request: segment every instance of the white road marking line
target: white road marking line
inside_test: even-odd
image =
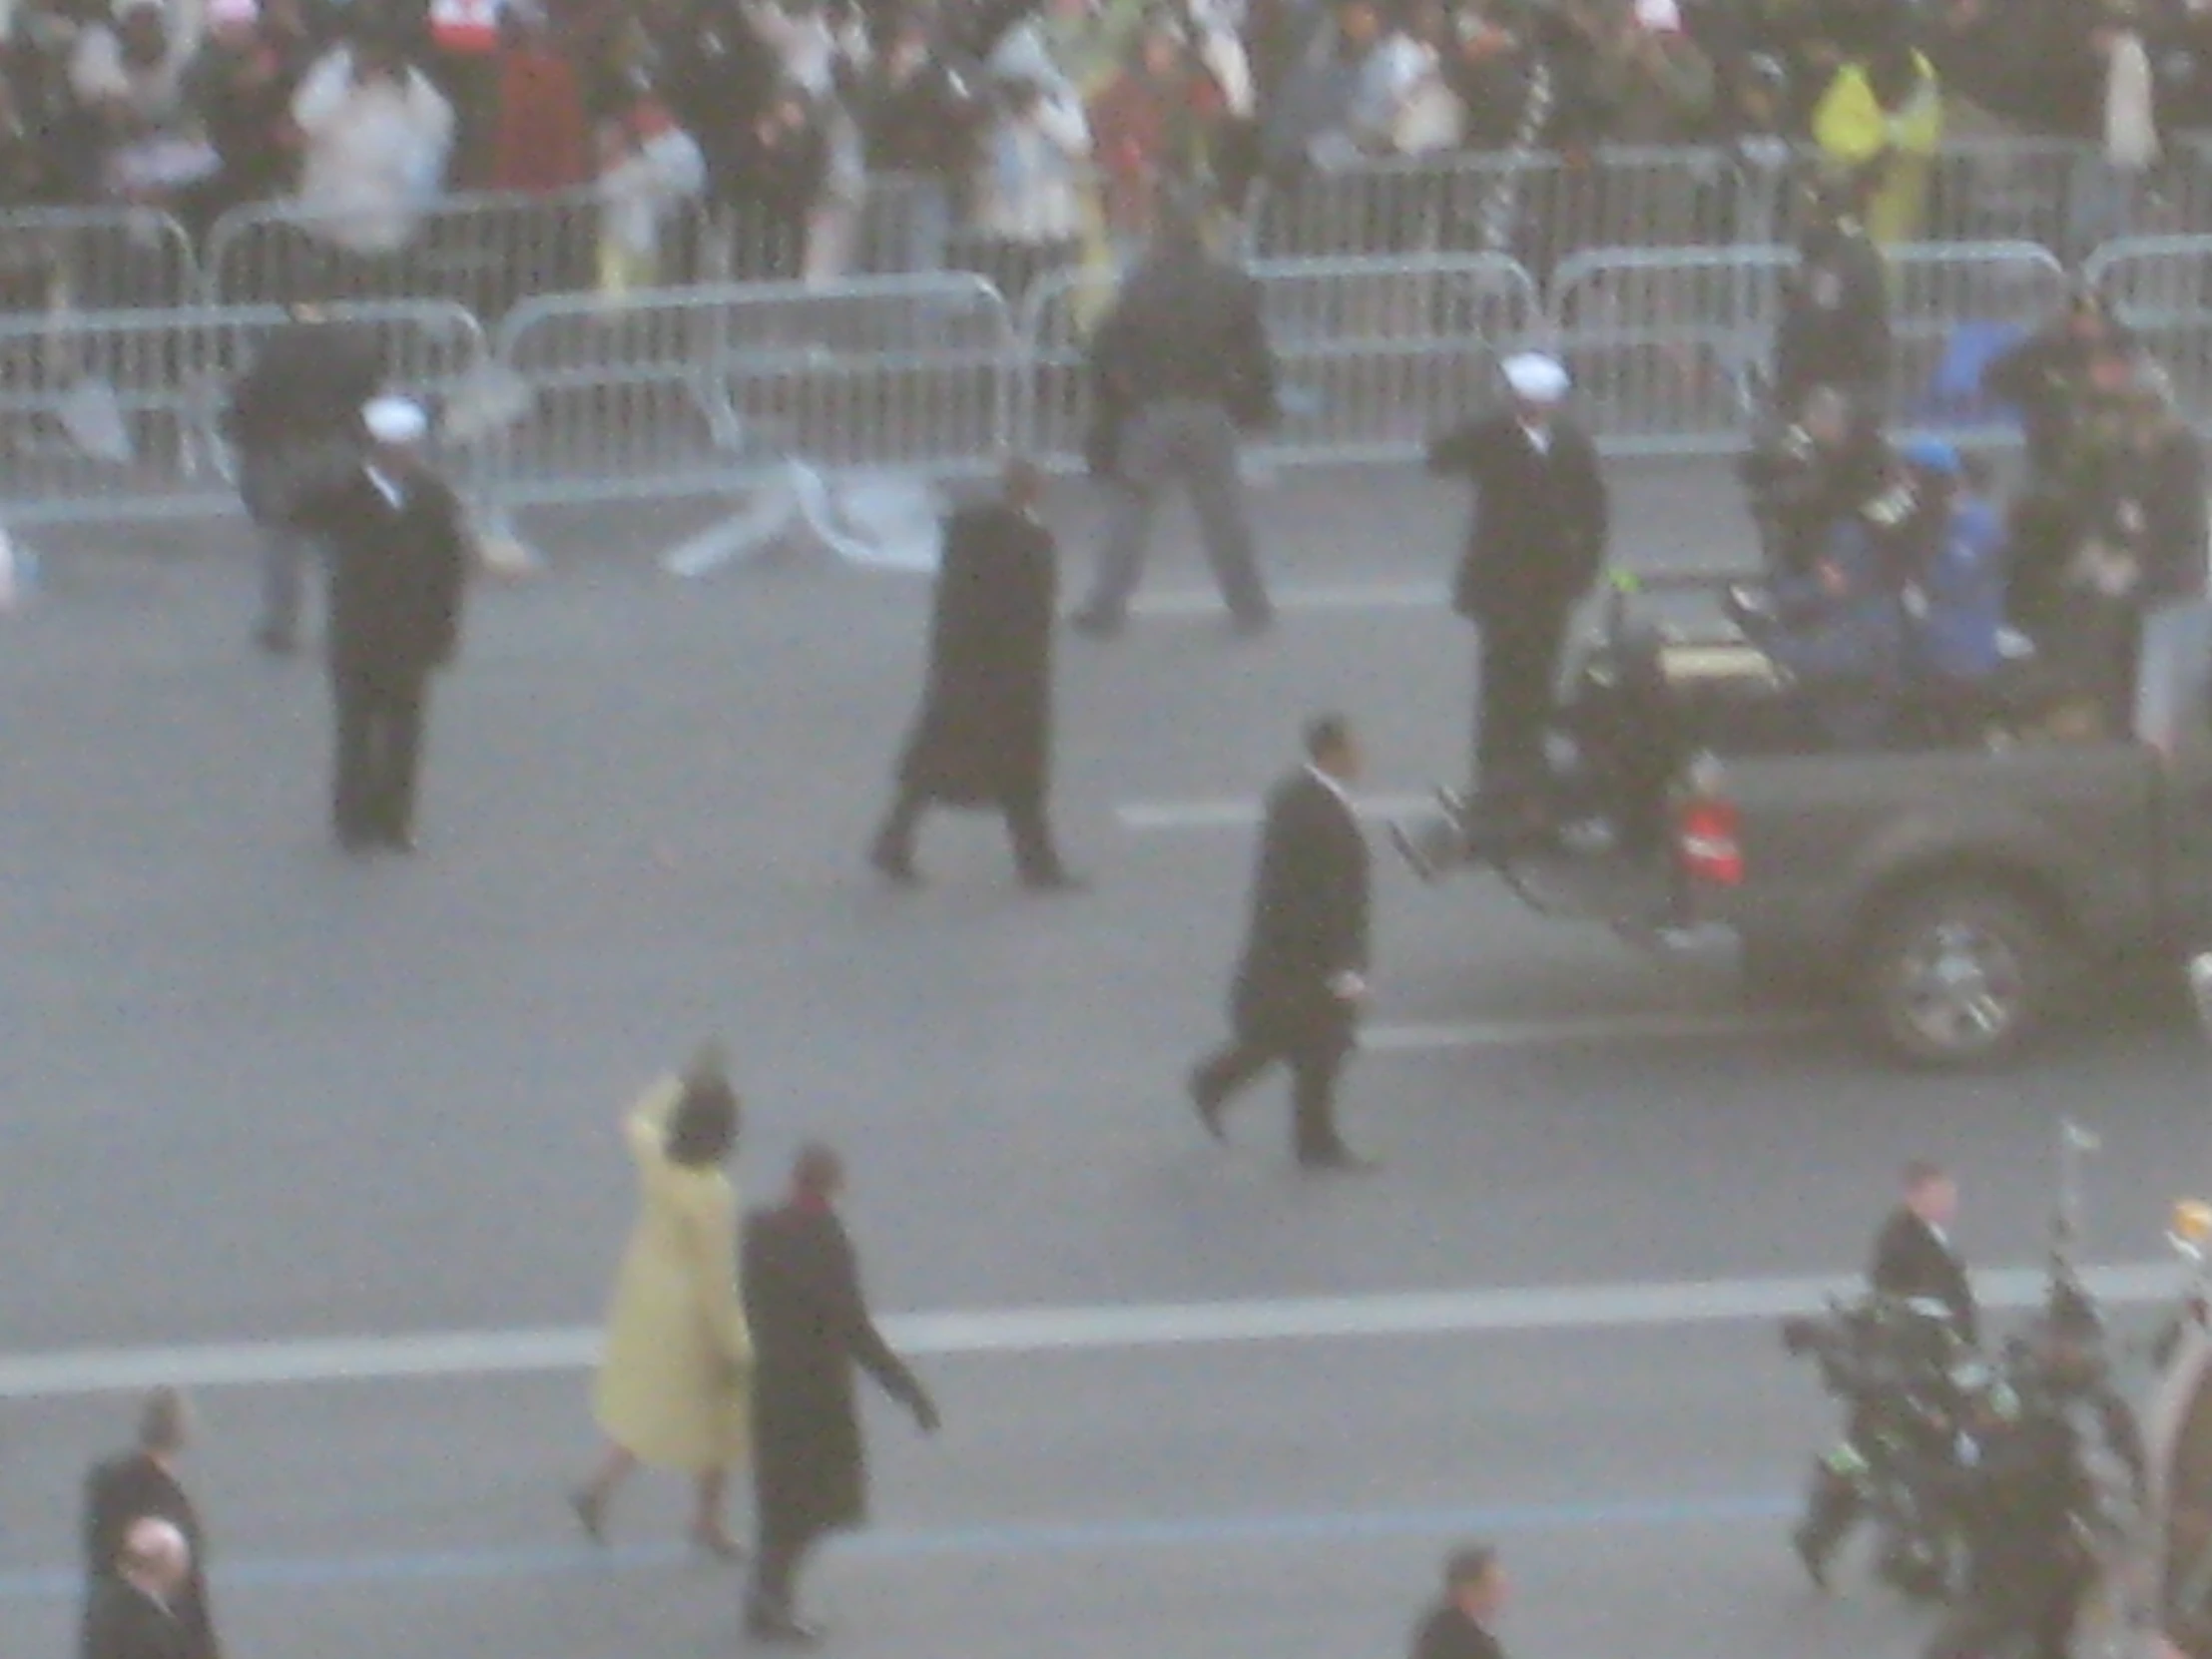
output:
[[[1820,1029],[1833,1023],[1833,1018],[1817,1014],[1766,1016],[1724,1012],[1589,1015],[1554,1019],[1372,1027],[1362,1033],[1362,1048],[1377,1052],[1426,1052],[1654,1040],[1764,1036]]]
[[[1278,613],[1295,615],[1397,610],[1429,610],[1444,618],[1450,615],[1447,589],[1440,583],[1288,588],[1271,591],[1271,602]],[[1227,618],[1227,606],[1219,594],[1211,589],[1139,594],[1131,602],[1130,613],[1137,618]]]
[[[905,1315],[882,1322],[892,1346],[919,1356],[1023,1356],[1276,1341],[1316,1342],[1446,1335],[1590,1333],[1762,1320],[1815,1311],[1832,1294],[1851,1294],[1858,1281],[1840,1277],[1794,1277],[1690,1282],[1512,1288],[1211,1303],[1038,1308]],[[601,1335],[595,1328],[471,1332],[19,1355],[0,1359],[0,1399],[22,1401],[140,1390],[156,1385],[260,1387],[575,1373],[594,1365]],[[2184,1274],[2173,1262],[2153,1262],[2088,1270],[2090,1292],[2110,1305],[2155,1304],[2177,1297]],[[1985,1306],[1999,1311],[2038,1307],[2047,1286],[2042,1268],[2016,1268],[1978,1274],[1975,1281]]]
[[[1233,830],[1258,827],[1264,814],[1264,803],[1256,799],[1248,801],[1227,800],[1132,804],[1115,808],[1116,817],[1122,828],[1133,832]],[[1362,819],[1386,820],[1434,808],[1434,796],[1386,795],[1360,799],[1355,805]]]

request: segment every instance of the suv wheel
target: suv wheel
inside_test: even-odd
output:
[[[2042,922],[2017,899],[1981,886],[1946,883],[1910,891],[1887,908],[1873,930],[1859,970],[1864,1011],[1876,1040],[1909,1063],[1934,1069],[1996,1064],[2013,1056],[2043,1022],[2056,969],[2056,946]]]

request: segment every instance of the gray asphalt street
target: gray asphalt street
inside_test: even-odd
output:
[[[1286,477],[1258,498],[1285,622],[1264,642],[1233,642],[1201,605],[1205,574],[1177,518],[1148,584],[1165,601],[1117,644],[1063,647],[1062,837],[1097,889],[1067,901],[1021,895],[994,825],[936,820],[925,841],[926,890],[878,891],[858,858],[917,683],[923,587],[809,555],[678,584],[651,565],[699,516],[655,509],[536,523],[550,574],[478,595],[463,657],[435,709],[419,860],[353,866],[324,844],[324,706],[316,673],[248,653],[248,563],[223,526],[49,540],[45,591],[0,627],[0,1235],[8,1354],[581,1326],[595,1318],[630,1211],[615,1123],[631,1092],[709,1033],[732,1047],[752,1114],[742,1180],[762,1198],[803,1134],[839,1140],[856,1165],[851,1218],[882,1310],[977,1310],[1757,1279],[1850,1271],[1902,1158],[1931,1153],[1965,1176],[1964,1245],[1982,1263],[2031,1264],[2048,1214],[2053,1118],[2072,1111],[2105,1136],[2088,1188],[2093,1258],[2153,1257],[2167,1200],[2212,1179],[2211,1073],[2188,1025],[2157,996],[2115,999],[2016,1075],[1939,1081],[1881,1070],[1839,1034],[1744,1011],[1728,963],[1645,961],[1597,930],[1549,927],[1477,883],[1428,891],[1382,864],[1376,1033],[1347,1090],[1347,1132],[1387,1161],[1380,1177],[1320,1187],[1291,1173],[1280,1101],[1256,1094],[1224,1155],[1201,1138],[1179,1093],[1189,1056],[1215,1038],[1251,851],[1239,813],[1289,760],[1303,714],[1338,704],[1367,730],[1375,796],[1413,794],[1462,767],[1469,648],[1440,602],[1464,503],[1415,476]],[[1386,1654],[1454,1537],[1494,1532],[1517,1570],[1516,1652],[1905,1654],[1918,1627],[1869,1588],[1814,1605],[1782,1546],[1780,1518],[1827,1412],[1762,1321],[1622,1327],[1594,1318],[1580,1330],[1012,1352],[928,1361],[949,1424],[935,1444],[879,1418],[878,1529],[832,1555],[818,1586],[841,1652],[945,1658]],[[609,1564],[574,1548],[557,1497],[590,1448],[581,1377],[536,1374],[216,1390],[197,1474],[233,1574],[218,1580],[236,1656],[645,1659],[729,1649],[733,1588],[672,1552],[680,1494],[640,1487]],[[128,1424],[117,1398],[46,1398],[0,1406],[0,1659],[67,1651],[75,1471]],[[1687,468],[1619,475],[1622,552],[1644,564],[1749,553],[1723,474]],[[1096,504],[1068,487],[1069,588],[1085,576]]]

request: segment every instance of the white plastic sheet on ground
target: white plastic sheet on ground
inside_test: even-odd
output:
[[[692,579],[786,543],[802,528],[839,558],[863,568],[927,575],[935,572],[941,556],[939,522],[944,502],[926,479],[897,473],[828,474],[805,462],[791,460],[755,493],[743,511],[701,532],[663,556],[663,567],[672,575]]]

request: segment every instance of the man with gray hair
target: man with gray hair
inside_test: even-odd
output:
[[[194,1560],[183,1530],[173,1522],[151,1514],[131,1521],[108,1574],[95,1585],[82,1640],[81,1659],[198,1659],[192,1632],[184,1618],[184,1598],[191,1584]]]
[[[143,1405],[136,1447],[96,1463],[86,1482],[84,1536],[89,1597],[85,1627],[88,1654],[103,1598],[103,1587],[122,1576],[134,1530],[150,1519],[164,1524],[178,1534],[185,1564],[179,1582],[163,1595],[169,1621],[177,1630],[176,1659],[220,1659],[202,1564],[204,1536],[197,1510],[178,1476],[179,1461],[191,1437],[192,1415],[185,1394],[174,1388],[160,1388],[148,1395]]]

